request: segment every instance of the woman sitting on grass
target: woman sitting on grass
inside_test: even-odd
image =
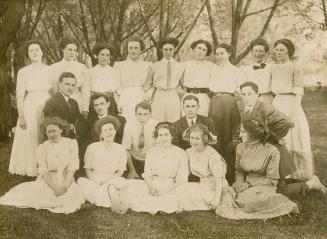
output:
[[[238,145],[236,151],[236,161],[235,165],[236,173],[236,181],[233,185],[236,195],[235,200],[231,194],[225,193],[222,197],[220,204],[216,210],[217,214],[223,217],[234,219],[263,219],[272,218],[298,211],[297,205],[282,194],[276,193],[279,176],[279,166],[280,154],[276,147],[266,142],[271,136],[269,130],[263,127],[255,120],[247,120],[242,123],[240,136],[242,137],[243,142]]]
[[[168,122],[162,122],[157,125],[154,132],[154,136],[156,140],[156,145],[149,149],[146,155],[145,162],[145,166],[143,175],[144,181],[131,179],[124,182],[116,184],[108,190],[113,202],[117,207],[112,210],[119,212],[126,212],[128,207],[131,211],[143,212],[148,212],[153,214],[159,212],[173,213],[179,210],[178,193],[178,187],[187,181],[188,173],[186,152],[178,147],[172,144],[172,140],[175,135],[175,130],[173,124]],[[120,204],[124,210],[119,210]]]
[[[23,183],[16,186],[0,198],[0,204],[24,208],[46,209],[55,213],[71,213],[79,209],[84,202],[83,196],[74,180],[74,172],[79,169],[78,146],[76,140],[62,137],[63,132],[67,129],[67,122],[57,117],[45,119],[42,126],[48,139],[42,144],[38,146],[36,157],[37,161],[39,175],[36,181]]]
[[[117,119],[113,117],[108,116],[98,120],[95,125],[95,130],[99,137],[100,141],[89,145],[86,151],[85,158],[85,164],[84,166],[87,178],[82,177],[78,179],[78,184],[81,189],[86,200],[98,206],[110,207],[111,203],[107,190],[109,184],[114,178],[121,177],[126,169],[127,157],[127,152],[123,146],[114,142],[114,140],[116,133],[119,128],[119,123]]]
[[[192,147],[186,150],[189,162],[190,175],[189,179],[190,183],[185,184],[180,188],[185,190],[185,192],[180,194],[182,196],[180,199],[180,210],[184,210],[188,211],[193,210],[206,210],[215,209],[219,204],[223,188],[224,186],[224,190],[228,188],[228,184],[225,178],[226,169],[226,165],[223,158],[222,158],[217,151],[208,145],[208,141],[210,140],[210,135],[207,127],[201,124],[196,124],[190,127],[187,133],[187,137]]]

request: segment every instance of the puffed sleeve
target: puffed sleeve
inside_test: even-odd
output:
[[[293,93],[297,95],[303,95],[304,93],[303,84],[304,86],[304,76],[302,71],[299,67],[295,66],[294,68],[293,81]]]
[[[81,68],[83,80],[82,78],[83,82],[83,83],[81,87],[81,92],[83,96],[83,111],[87,111],[88,113],[89,109],[90,91],[90,80],[89,73],[86,67],[87,66],[82,65]]]
[[[153,155],[153,150],[150,149],[146,154],[144,168],[144,173],[142,175],[143,178],[148,177],[152,178],[151,177],[153,176],[152,163],[152,161],[151,163],[153,157],[155,157],[154,153]]]
[[[49,171],[48,169],[46,157],[47,156],[46,151],[46,145],[48,141],[47,141],[42,144],[39,145],[36,152],[37,165],[38,169],[38,173],[41,175]]]
[[[269,162],[267,166],[266,177],[271,180],[270,181],[272,185],[276,186],[278,182],[279,176],[279,170],[280,154],[276,147],[274,149],[271,154]]]
[[[93,151],[94,145],[92,144],[88,146],[84,157],[84,168],[88,169],[92,169],[92,164],[94,153]]]
[[[17,79],[16,94],[17,97],[23,97],[25,96],[26,88],[23,74],[23,70],[22,69],[18,71]]]
[[[242,153],[242,147],[244,147],[242,143],[240,145],[239,143],[236,149],[236,153],[235,170],[235,179],[236,183],[243,183],[245,180],[245,173],[240,166],[240,162]]]
[[[68,170],[71,171],[75,171],[79,169],[79,163],[78,146],[77,142],[74,138],[73,140],[70,140],[69,150],[71,158],[70,157],[70,162],[68,166]]]
[[[127,150],[131,150],[132,148],[133,143],[133,139],[129,129],[130,124],[126,125],[125,126],[123,134],[122,145],[124,145]]]
[[[116,169],[120,171],[124,171],[126,170],[127,158],[127,153],[124,147],[122,146],[119,153],[120,157],[120,159],[118,163],[118,169]]]
[[[184,183],[188,181],[189,170],[188,165],[188,161],[187,156],[185,151],[179,148],[178,147],[179,153],[177,154],[179,158],[180,159],[176,159],[179,160],[179,165],[175,179],[176,183]]]
[[[210,171],[214,177],[219,178],[224,178],[226,173],[226,167],[224,163],[223,158],[216,152],[217,153],[212,153],[209,158],[209,167]]]

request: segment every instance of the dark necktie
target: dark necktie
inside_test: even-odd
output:
[[[263,69],[267,66],[266,65],[265,63],[261,63],[260,65],[253,65],[253,68],[254,70]]]
[[[67,103],[69,107],[70,111],[72,111],[73,107],[73,100],[70,98],[68,98]]]

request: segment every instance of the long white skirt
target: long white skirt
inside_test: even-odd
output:
[[[37,176],[37,172],[36,151],[41,139],[40,125],[43,118],[43,109],[46,101],[50,96],[48,92],[29,92],[26,97],[24,101],[24,111],[25,119],[27,124],[27,128],[23,129],[17,124],[13,143],[9,166],[9,173],[16,174],[32,176]]]
[[[283,113],[288,117],[292,114],[294,115],[293,119],[294,127],[291,128],[285,138],[287,148],[292,156],[293,161],[296,168],[296,173],[292,174],[292,178],[304,180],[309,179],[313,175],[314,169],[312,153],[311,148],[311,144],[309,127],[307,119],[303,110],[302,106],[297,103],[294,95],[276,95],[273,101],[275,108]]]
[[[125,89],[124,89],[121,94],[119,99],[122,107],[122,114],[126,119],[127,121],[134,120],[135,118],[135,107],[136,105],[144,100],[144,92],[142,88],[140,87],[129,87]]]
[[[81,190],[81,191],[84,196],[85,200],[97,206],[106,207],[110,207],[111,205],[111,201],[108,192],[108,187],[110,183],[108,183],[101,185],[93,181],[83,177],[82,177],[77,180],[78,187],[79,186]]]
[[[211,210],[211,203],[215,196],[216,195],[215,190],[215,180],[214,176],[209,178],[201,178],[201,181],[196,183],[192,182],[186,183],[178,188],[179,201],[180,205],[179,206],[181,211],[204,210]]]
[[[149,194],[149,188],[143,180],[127,179],[126,182],[127,186],[122,187],[124,188],[119,189],[119,185],[115,186],[116,190],[112,190],[111,198],[115,198],[115,194],[120,194],[124,201],[132,211],[141,212],[147,212],[153,214],[160,212],[172,213],[179,210],[179,205],[178,201],[177,190],[173,190],[163,195],[159,196],[153,196]],[[158,186],[159,189],[163,189],[172,183],[172,180],[168,179],[164,179],[162,180],[153,182]]]
[[[37,181],[23,183],[18,185],[13,188],[0,198],[0,204],[3,205],[15,206],[16,207],[23,208],[46,209],[52,212],[57,213],[62,213],[67,214],[72,213],[79,209],[85,201],[81,192],[79,188],[75,182],[71,184],[66,193],[61,196],[56,196],[53,191],[45,182],[40,175],[36,180]]]
[[[205,93],[194,94],[190,93],[185,93],[181,102],[182,108],[183,109],[183,99],[188,95],[192,95],[196,96],[199,100],[199,103],[200,107],[198,113],[199,114],[204,116],[208,116],[209,108],[210,99],[208,95]],[[182,116],[185,116],[185,112],[183,110],[182,114]]]

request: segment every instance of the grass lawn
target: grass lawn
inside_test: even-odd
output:
[[[311,192],[307,195],[304,205],[302,214],[282,217],[265,221],[257,220],[230,220],[218,217],[214,212],[198,212],[174,214],[170,215],[164,214],[154,215],[130,212],[124,215],[113,214],[110,209],[99,208],[86,203],[80,211],[70,215],[53,214],[45,210],[19,209],[12,207],[0,206],[0,238],[116,238],[225,238],[316,238],[327,238],[327,197],[315,192]],[[317,173],[323,183],[327,186],[327,88],[320,91],[307,90],[303,103],[310,125],[313,151],[316,163]],[[27,177],[13,176],[7,172],[9,162],[10,148],[8,144],[0,144],[0,196],[17,184],[27,180]]]

